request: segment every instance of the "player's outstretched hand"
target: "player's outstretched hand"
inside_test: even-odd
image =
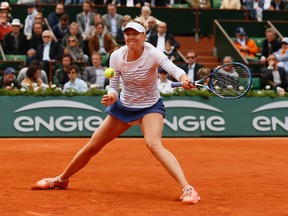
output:
[[[187,90],[194,89],[197,87],[195,86],[194,86],[189,78],[187,79],[185,79],[182,83],[182,87]]]
[[[101,102],[104,106],[108,106],[112,104],[117,100],[117,96],[113,93],[112,93],[108,95],[104,95],[101,101]]]

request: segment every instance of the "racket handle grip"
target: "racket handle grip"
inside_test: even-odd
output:
[[[172,88],[177,87],[182,87],[182,82],[172,82],[171,85]]]

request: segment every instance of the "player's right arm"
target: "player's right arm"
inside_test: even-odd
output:
[[[108,106],[111,105],[116,102],[118,98],[116,94],[112,93],[110,93],[105,95],[104,95],[101,100],[101,102],[104,106]]]

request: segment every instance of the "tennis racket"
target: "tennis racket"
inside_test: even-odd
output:
[[[222,65],[215,69],[211,74],[191,83],[195,86],[198,86],[209,90],[214,93],[221,98],[230,100],[237,99],[243,97],[247,93],[251,86],[252,82],[252,75],[250,71],[247,66],[241,63],[235,62],[231,62]],[[170,87],[181,87],[183,83],[179,82],[173,82]],[[208,81],[208,85],[204,85],[204,81]]]

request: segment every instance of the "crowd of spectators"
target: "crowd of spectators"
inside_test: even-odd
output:
[[[15,89],[24,88],[28,90],[33,87],[39,87],[52,83],[66,91],[71,88],[77,91],[84,92],[92,86],[96,86],[101,89],[105,89],[109,82],[104,76],[105,67],[109,67],[109,57],[113,51],[124,45],[123,29],[130,20],[135,19],[143,23],[147,30],[147,41],[160,50],[172,61],[177,63],[181,59],[178,53],[180,45],[168,28],[167,23],[152,16],[151,8],[158,6],[165,6],[169,7],[173,4],[181,3],[178,1],[150,0],[152,1],[136,0],[96,1],[92,2],[85,0],[76,1],[70,0],[65,0],[64,4],[51,0],[46,2],[55,4],[55,11],[51,12],[46,18],[38,11],[34,1],[19,0],[18,4],[26,4],[26,20],[20,20],[11,16],[9,2],[2,2],[0,9],[0,39],[5,55],[26,56],[26,67],[18,71],[10,67],[5,69],[1,81],[1,87],[7,89]],[[268,65],[268,60],[272,58],[272,53],[277,61],[277,65],[262,72],[271,80],[271,74],[277,76],[276,81],[267,82],[273,86],[280,86],[279,81],[282,81],[282,69],[281,70],[281,80],[278,75],[272,72],[283,67],[288,75],[288,57],[286,60],[286,53],[288,56],[288,39],[284,38],[280,41],[276,39],[272,28],[266,30],[266,39],[263,44],[261,62]],[[262,11],[269,0],[239,0],[229,1],[223,0],[220,9],[238,9],[245,8],[249,10],[251,18],[259,20],[257,13],[259,7]],[[235,45],[245,57],[253,59],[260,49],[256,45],[254,41],[247,36],[244,28],[240,27],[236,29]],[[186,62],[181,66],[192,80],[196,80],[209,70],[197,62],[197,54],[193,51],[188,51],[186,57]],[[120,6],[137,7],[141,8],[141,14],[135,18],[128,15],[119,14],[116,8]],[[82,12],[71,18],[65,11],[65,5],[71,4],[82,5]],[[286,5],[283,0],[272,0],[266,10],[286,10]],[[211,8],[211,0],[192,0],[192,7],[199,8]],[[159,88],[165,84],[167,79],[174,80],[159,68]],[[102,14],[95,12],[91,9],[98,4],[107,5],[107,14]],[[55,70],[54,66],[52,80],[47,81],[52,69],[51,65],[59,65]],[[78,68],[80,62],[83,68]],[[164,89],[167,93],[167,85]],[[168,92],[174,92],[170,88]],[[268,76],[268,71],[272,71]]]
[[[235,45],[246,59],[251,62],[259,61],[263,66],[260,73],[261,79],[261,89],[267,88],[276,90],[280,88],[284,91],[288,90],[287,89],[288,71],[288,38],[284,36],[281,40],[276,37],[276,31],[272,28],[267,28],[265,32],[266,37],[263,41],[261,47],[258,47],[253,39],[249,38],[244,28],[242,27],[238,27],[235,32],[236,36],[234,40]],[[260,59],[255,55],[261,53]]]
[[[56,84],[59,87],[65,92],[70,88],[84,93],[90,86],[96,86],[101,89],[105,89],[109,82],[104,75],[105,67],[109,67],[109,57],[113,51],[125,44],[122,30],[126,25],[132,19],[130,15],[122,15],[118,13],[116,5],[121,4],[131,4],[131,1],[120,1],[115,5],[111,3],[107,4],[107,13],[102,15],[93,11],[91,1],[86,1],[82,2],[82,12],[78,14],[72,19],[65,11],[65,5],[60,3],[56,4],[55,11],[52,12],[45,18],[42,13],[38,12],[35,3],[30,1],[25,3],[22,0],[21,4],[26,4],[27,15],[24,21],[17,18],[13,18],[9,21],[9,2],[2,2],[1,6],[0,19],[1,23],[0,30],[1,43],[5,55],[22,56],[26,57],[26,62],[27,67],[23,68],[20,72],[8,70],[3,71],[3,80],[7,86],[13,76],[14,89],[24,88],[30,90],[52,83]],[[135,1],[132,3],[138,7],[142,7],[141,12],[138,17],[147,27],[147,41],[165,53],[173,61],[178,61],[180,57],[176,52],[180,45],[176,40],[172,34],[167,31],[167,24],[151,16],[151,7],[155,2],[144,3]],[[52,69],[53,75],[52,80],[47,80]],[[76,22],[69,22],[75,18]],[[55,70],[55,64],[59,65]],[[8,89],[3,84],[3,88]],[[82,69],[79,65],[83,65]]]

